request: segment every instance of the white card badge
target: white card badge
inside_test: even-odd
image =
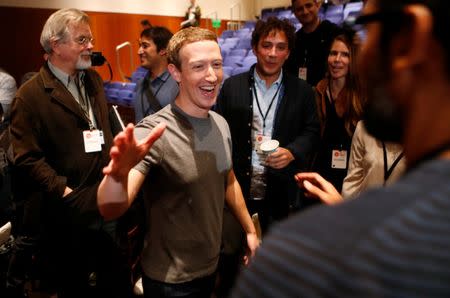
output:
[[[99,130],[86,130],[84,131],[83,132],[83,138],[84,142],[85,150],[86,153],[102,151],[101,150],[102,143],[100,135]]]
[[[256,137],[254,144],[255,144],[255,150],[258,154],[262,154],[263,153],[260,147],[262,143],[271,139],[270,136],[266,136],[261,134],[257,134]]]
[[[332,156],[331,167],[337,169],[346,169],[347,167],[347,150],[332,150]]]
[[[298,76],[299,78],[305,80],[306,82],[307,78],[307,68],[305,67],[300,67],[298,71]]]

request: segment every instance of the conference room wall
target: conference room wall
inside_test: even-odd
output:
[[[50,9],[23,7],[0,7],[0,18],[4,25],[0,27],[0,35],[3,41],[0,50],[0,66],[12,74],[18,83],[24,73],[31,71],[38,71],[43,61],[43,50],[39,42],[40,34],[45,21],[56,9]],[[137,53],[139,33],[143,30],[139,22],[143,19],[148,19],[154,25],[166,26],[173,32],[179,31],[179,24],[184,18],[180,16],[169,16],[123,13],[102,12],[88,11],[91,21],[91,28],[96,42],[94,50],[102,52],[112,66],[114,81],[123,81],[119,74],[119,70],[115,50],[116,46],[128,40],[132,45],[134,68],[130,62],[128,49],[123,49],[120,53],[120,66],[126,76],[130,76],[132,71],[139,65]],[[105,81],[110,79],[109,71],[106,66],[95,67]],[[222,21],[222,26],[216,33],[220,34],[226,27],[226,21]],[[200,26],[207,27],[206,20],[202,18]]]

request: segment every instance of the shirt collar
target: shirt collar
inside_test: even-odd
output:
[[[73,78],[62,70],[57,67],[54,65],[48,60],[47,62],[50,70],[67,88],[71,82],[72,80],[73,82]],[[81,82],[83,82],[84,76],[85,75],[83,71],[79,71],[78,74]]]
[[[167,69],[166,70],[150,82],[152,82],[152,83],[157,80],[162,80],[160,81],[166,82],[170,76],[170,74]]]
[[[271,87],[275,85],[277,87],[281,84],[283,76],[283,71],[280,72],[279,76],[276,81],[275,80],[269,88],[266,87],[266,82],[262,79],[261,79],[256,70],[256,68],[255,66],[254,72],[254,76],[257,87],[262,90],[267,90],[271,88]]]

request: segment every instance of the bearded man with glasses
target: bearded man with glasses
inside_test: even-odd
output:
[[[118,247],[115,221],[107,222],[100,217],[96,201],[96,192],[102,176],[102,168],[108,164],[109,152],[113,139],[108,114],[102,79],[91,67],[91,57],[94,41],[89,23],[89,17],[83,12],[76,9],[62,9],[50,15],[43,28],[40,40],[48,58],[38,74],[20,88],[13,103],[11,115],[11,133],[16,171],[19,178],[15,182],[17,186],[17,198],[24,203],[23,223],[19,232],[24,240],[16,245],[16,266],[10,266],[10,276],[14,274],[21,261],[28,256],[28,250],[40,239],[41,260],[46,262],[45,270],[51,273],[52,286],[48,291],[61,297],[90,297],[94,293],[99,297],[128,297],[131,289],[129,273],[126,266],[126,261]],[[8,286],[16,286],[21,283],[11,276]],[[42,225],[42,229],[35,228]]]

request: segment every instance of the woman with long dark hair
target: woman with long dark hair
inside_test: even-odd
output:
[[[336,189],[340,192],[342,188],[342,184],[347,172],[348,162],[350,155],[351,139],[357,123],[362,117],[365,96],[363,88],[356,70],[356,65],[357,41],[353,32],[347,32],[344,34],[339,35],[333,40],[328,57],[328,69],[325,78],[320,81],[316,86],[317,98],[317,105],[319,117],[321,124],[321,144],[315,159],[313,166],[313,170],[317,172],[334,185]]]

